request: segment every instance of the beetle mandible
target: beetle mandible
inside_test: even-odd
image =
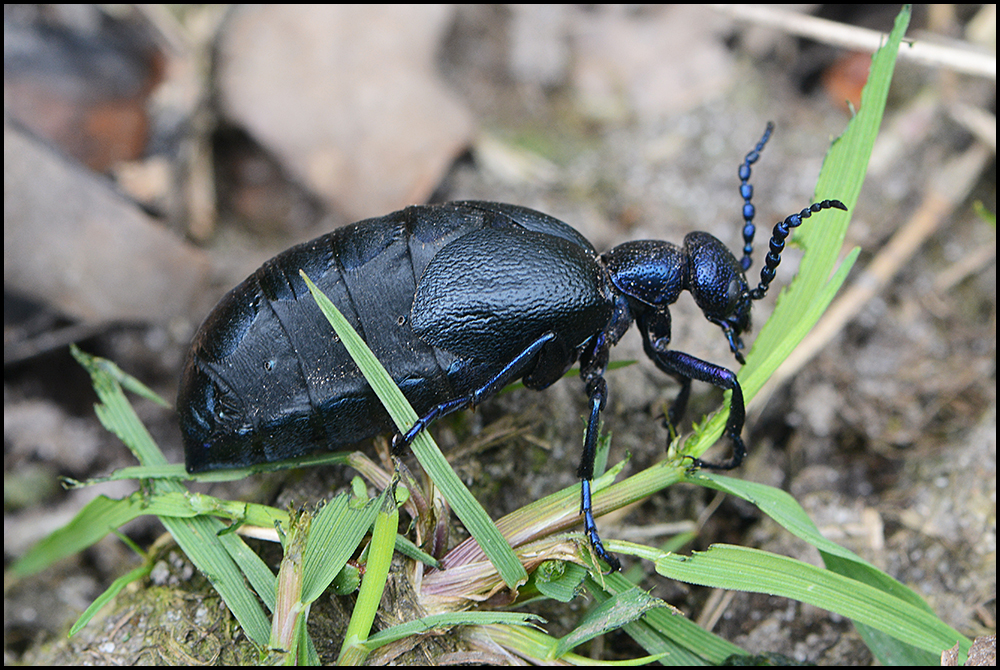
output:
[[[542,390],[562,377],[578,359],[590,404],[579,471],[584,530],[597,555],[616,570],[620,562],[603,548],[592,513],[591,487],[600,414],[607,402],[606,370],[610,350],[634,321],[641,332],[645,353],[660,370],[679,381],[681,388],[666,416],[671,434],[684,413],[693,379],[732,391],[725,433],[732,443],[732,457],[719,464],[693,459],[693,466],[727,470],[739,466],[747,451],[741,436],[745,416],[742,390],[733,371],[668,347],[671,335],[670,305],[687,289],[708,320],[721,328],[737,361],[744,363],[741,335],[750,329],[752,301],[763,297],[773,279],[788,232],[814,213],[831,208],[847,210],[839,200],[819,201],[775,225],[758,287],[750,289],[744,274],[751,264],[754,210],[749,173],[773,130],[771,123],[739,168],[744,224],[744,255],[739,262],[720,240],[705,232],[690,232],[681,246],[663,241],[629,241],[601,254],[572,227],[550,216],[516,205],[474,201],[412,207],[345,227],[276,255],[221,300],[196,333],[183,372],[177,403],[189,473],[289,459],[319,448],[337,448],[394,430],[388,415],[319,310],[299,274],[300,267],[327,294],[371,348],[421,417],[407,433],[393,437],[398,451],[437,418],[475,406],[520,378],[528,389]]]

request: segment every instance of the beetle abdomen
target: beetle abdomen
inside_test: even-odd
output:
[[[391,422],[377,398],[315,304],[299,274],[300,267],[335,304],[372,349],[418,412],[424,413],[440,401],[467,393],[488,379],[496,359],[482,356],[497,345],[450,348],[413,334],[411,310],[418,280],[442,248],[485,229],[515,230],[553,239],[572,258],[594,257],[593,248],[577,231],[552,217],[520,207],[493,203],[466,202],[434,206],[413,207],[382,217],[356,223],[290,249],[270,260],[221,300],[196,334],[182,378],[178,401],[188,471],[194,472],[280,460],[300,455],[320,446],[339,447],[391,430]],[[529,294],[536,274],[551,275],[551,268],[528,261],[529,270],[510,289]],[[480,271],[487,259],[478,256]]]
[[[413,333],[408,320],[416,278],[440,247],[477,223],[466,219],[443,231],[423,220],[421,208],[412,209],[349,226],[291,249],[269,261],[223,299],[199,330],[185,367],[178,402],[189,472],[235,467],[290,458],[321,446],[343,446],[389,430],[391,425],[383,408],[314,302],[298,272],[301,267],[353,325],[418,409],[427,410],[441,394],[451,393],[442,365],[449,366],[453,358],[423,343]],[[430,229],[445,233],[435,240],[425,233]]]

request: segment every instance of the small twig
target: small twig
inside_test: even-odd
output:
[[[76,343],[116,329],[138,328],[142,325],[138,323],[112,321],[98,321],[73,324],[54,330],[48,330],[37,335],[20,340],[4,341],[4,367],[15,365],[24,361],[59,349],[63,349],[72,343]]]
[[[936,277],[933,287],[936,293],[944,294],[968,277],[978,273],[996,259],[996,245],[988,245],[977,248],[956,262]]]
[[[978,139],[989,147],[995,154],[997,146],[997,124],[996,115],[984,109],[961,103],[954,103],[947,108],[951,118],[964,127]]]
[[[716,10],[739,20],[773,28],[818,42],[851,50],[874,53],[883,43],[887,34],[877,31],[849,25],[781,9],[756,5],[712,5]],[[899,58],[935,67],[943,67],[955,71],[996,80],[996,54],[981,53],[970,48],[960,48],[907,39],[899,51]]]

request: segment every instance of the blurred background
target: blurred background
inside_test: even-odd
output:
[[[681,240],[691,230],[709,231],[735,249],[742,247],[737,168],[771,120],[778,127],[753,171],[758,230],[755,270],[772,224],[809,204],[824,154],[858,106],[870,61],[869,31],[890,31],[898,5],[801,5],[787,11],[681,6],[363,6],[309,7],[5,5],[4,15],[4,565],[70,518],[94,495],[128,496],[130,482],[65,492],[57,477],[84,479],[135,463],[125,447],[98,425],[88,378],[67,353],[70,342],[113,361],[172,401],[190,337],[218,299],[273,254],[336,227],[419,203],[471,198],[516,203],[546,212],[575,226],[601,251],[629,239]],[[821,322],[802,355],[750,407],[745,435],[752,456],[736,475],[787,489],[803,504],[823,533],[922,593],[942,619],[970,637],[996,631],[996,230],[996,128],[996,5],[917,6],[907,37],[938,48],[929,59],[900,59],[881,132],[845,247],[863,250],[830,319]],[[493,518],[575,481],[585,393],[575,378],[543,392],[510,393],[438,430],[439,440]],[[149,662],[159,654],[108,644],[100,629],[65,640],[66,628],[92,600],[139,560],[114,537],[34,578],[4,582],[4,662]],[[872,660],[848,622],[800,603],[758,595],[714,593],[654,578],[642,585],[717,633],[750,651],[776,651],[810,662],[856,664]],[[697,550],[720,540],[819,561],[748,504],[678,487],[600,524],[605,537],[629,539],[699,527]],[[661,458],[667,437],[659,419],[678,388],[645,360],[634,331],[611,354],[638,364],[608,374],[612,463],[631,455],[630,472]],[[212,492],[279,504],[320,499],[350,473],[320,472],[247,480]],[[672,310],[675,348],[735,368],[723,336],[684,295]],[[183,459],[174,413],[139,400],[136,409],[174,463]],[[721,406],[720,392],[696,383],[687,423]],[[155,521],[139,521],[124,530],[145,547],[163,532]],[[774,288],[785,286],[796,269],[797,254],[785,255]],[[757,328],[767,319],[777,290],[754,310]],[[813,17],[829,20],[807,39]]]

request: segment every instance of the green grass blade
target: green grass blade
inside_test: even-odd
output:
[[[559,658],[581,644],[598,636],[619,628],[638,619],[650,610],[658,608],[667,608],[667,604],[636,587],[612,595],[594,608],[576,625],[572,631],[560,639],[555,649],[555,658]]]
[[[204,517],[186,519],[160,516],[161,521],[190,560],[207,576],[250,638],[263,646],[269,638],[270,625],[253,592],[247,587],[244,576],[259,590],[261,597],[273,603],[274,577],[260,559],[233,533],[220,534],[226,527],[216,519]],[[104,362],[73,347],[73,355],[90,374],[100,401],[95,410],[103,424],[129,447],[143,465],[166,465],[165,458],[132,408],[115,377],[109,373]],[[184,487],[176,480],[151,480],[149,484],[154,494],[183,493]],[[94,521],[90,532],[106,532],[110,526],[108,518]]]
[[[918,594],[848,550],[824,538],[803,509],[789,494],[773,487],[705,472],[688,474],[687,481],[737,496],[754,504],[790,532],[819,549],[825,564],[830,571],[880,590],[934,616],[933,611]],[[880,660],[887,663],[924,664],[938,660],[932,653],[918,649],[876,629],[858,623],[859,631]]]
[[[410,447],[423,467],[431,477],[455,512],[495,566],[506,584],[512,588],[526,581],[527,575],[510,546],[497,529],[486,512],[457,476],[426,431],[421,431]],[[418,418],[391,378],[365,343],[327,297],[302,273],[303,277],[322,311],[386,408],[399,430],[404,433]]]
[[[79,552],[104,538],[109,532],[146,513],[144,497],[137,491],[125,499],[114,500],[101,495],[96,497],[84,506],[70,522],[55,531],[36,544],[12,566],[12,573],[17,577],[24,577],[38,573],[59,560]]]
[[[900,599],[933,615],[933,611],[918,594],[848,550],[824,538],[803,509],[790,495],[779,489],[756,483],[732,478],[712,473],[700,472],[688,476],[687,481],[695,483],[740,497],[754,504],[790,532],[814,546],[820,551],[827,568],[833,572],[864,583]],[[911,664],[924,664],[938,660],[927,652],[915,648],[881,632],[858,624],[859,631],[879,659],[884,663],[897,662]]]
[[[915,647],[937,654],[957,643],[966,653],[972,642],[925,610],[869,585],[790,558],[754,549],[725,545],[714,545],[706,551],[687,556],[663,553],[656,561],[657,572],[667,577],[705,586],[788,597],[837,613],[887,634]]]
[[[482,626],[482,631],[495,644],[538,666],[560,665],[614,667],[631,667],[649,664],[661,660],[662,656],[658,655],[620,660],[597,660],[569,652],[559,654],[560,641],[543,631],[524,626],[515,626],[504,624],[490,624]]]
[[[94,388],[101,402],[95,406],[95,411],[103,426],[121,439],[142,465],[161,466],[168,465],[166,458],[137,416],[125,397],[117,378],[125,374],[109,362],[85,353],[72,344],[71,352],[74,357],[90,374]]]
[[[746,654],[743,650],[724,639],[702,628],[686,617],[677,615],[673,609],[658,608],[646,612],[642,619],[625,625],[624,630],[650,654],[661,656],[663,664],[682,665],[721,664],[725,659],[738,654]],[[599,603],[615,594],[626,591],[636,586],[622,574],[603,575],[600,583],[592,578],[586,580],[588,590]]]
[[[365,572],[360,587],[354,610],[348,625],[338,661],[338,665],[362,665],[368,656],[369,650],[364,644],[368,638],[385,588],[393,553],[398,524],[398,507],[394,495],[394,487],[390,486],[376,501],[376,512]]]
[[[139,380],[125,372],[114,363],[106,359],[87,356],[89,365],[99,368],[108,378],[119,384],[122,388],[147,399],[165,408],[170,409],[171,405]],[[78,354],[82,353],[74,343],[70,345],[71,352],[77,360],[82,360]]]
[[[341,494],[325,505],[313,519],[303,559],[303,576],[302,603],[309,604],[316,600],[345,566],[371,527],[378,513],[382,497],[369,501],[363,506],[352,505],[347,494]]]
[[[822,550],[871,567],[859,557],[822,536],[813,522],[795,499],[785,491],[763,484],[703,471],[688,474],[685,481],[737,496],[755,505],[771,517],[791,533]]]
[[[150,574],[153,566],[149,562],[114,580],[110,586],[87,607],[70,629],[68,636],[71,637],[85,627],[101,608],[108,604],[127,586],[133,582],[143,579]]]
[[[791,533],[819,549],[830,562],[836,560],[840,568],[837,572],[870,585],[932,613],[930,609],[919,595],[865,561],[852,552],[825,538],[795,499],[785,491],[766,485],[707,472],[689,474],[686,481],[737,496],[755,505]]]
[[[843,245],[851,215],[856,206],[874,144],[881,124],[899,46],[909,22],[910,8],[904,7],[885,46],[875,54],[858,113],[849,123],[843,135],[834,142],[826,157],[817,182],[815,199],[838,198],[849,208],[848,212],[835,211],[823,212],[821,222],[811,225],[805,224],[794,231],[793,241],[803,249],[801,268],[797,278],[780,297],[773,316],[758,337],[755,347],[770,351],[779,341],[790,339],[797,343],[819,319],[812,308],[816,296],[831,297],[837,287],[829,279]],[[777,368],[769,360],[764,379]],[[760,387],[752,387],[751,396]],[[752,369],[749,355],[748,366]]]
[[[228,545],[245,545],[239,537],[231,533],[219,536],[219,532],[225,528],[219,521],[206,517],[199,517],[192,519],[176,519],[161,516],[161,521],[190,560],[207,577],[234,615],[249,638],[261,646],[266,645],[270,635],[270,624],[254,594],[246,585],[242,572],[226,547]],[[268,574],[267,584],[260,592],[262,596],[269,593],[272,607],[275,587],[275,576],[264,566]],[[246,547],[247,556],[256,555]]]
[[[544,562],[532,573],[530,585],[534,586],[539,593],[550,599],[565,603],[569,602],[579,595],[584,579],[588,576],[588,571],[578,564],[559,560],[552,560]]]

